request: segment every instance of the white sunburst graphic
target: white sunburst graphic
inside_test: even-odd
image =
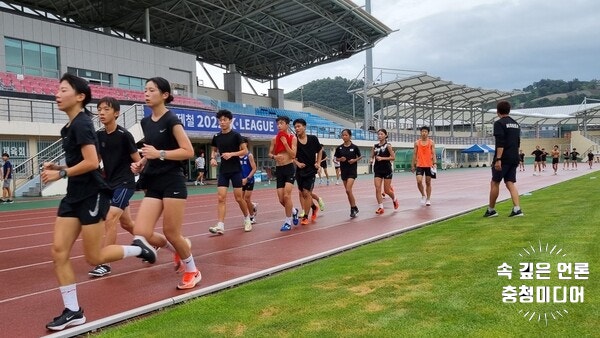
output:
[[[551,280],[551,272],[555,272],[561,282],[577,280],[587,280],[589,273],[588,263],[575,263],[575,270],[572,264],[563,262],[569,257],[560,246],[547,243],[543,244],[541,239],[536,246],[532,244],[523,248],[517,255],[526,262],[521,261],[517,264],[520,268],[515,273],[518,277],[519,283],[525,283],[519,286],[507,285],[502,288],[503,303],[510,303],[517,309],[517,313],[528,321],[542,323],[548,326],[549,320],[559,320],[564,318],[570,313],[567,304],[584,303],[584,286],[534,286],[534,284]],[[504,263],[498,267],[498,276],[504,276],[511,280],[513,276],[512,266]],[[561,260],[552,267],[551,261],[556,261],[557,259]],[[524,285],[529,281],[532,285]],[[572,277],[574,271],[576,277]]]

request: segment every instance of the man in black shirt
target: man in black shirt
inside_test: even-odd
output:
[[[316,221],[317,210],[316,206],[312,203],[312,191],[314,187],[315,180],[315,176],[320,168],[320,164],[322,160],[322,147],[317,136],[306,134],[306,121],[303,119],[296,119],[293,123],[295,129],[297,140],[297,145],[296,158],[293,160],[297,168],[296,173],[296,180],[300,194],[300,200],[303,211],[301,212],[302,218],[301,225],[308,225],[308,213],[311,208],[313,215],[312,220]]]
[[[239,158],[245,156],[248,152],[247,145],[244,141],[242,136],[237,132],[232,130],[232,124],[233,116],[231,112],[226,110],[219,110],[216,115],[222,131],[215,135],[211,141],[212,151],[210,163],[213,167],[217,166],[217,152],[221,159],[221,163],[219,169],[217,184],[218,202],[218,208],[217,225],[209,228],[210,232],[216,234],[224,234],[224,223],[226,207],[226,196],[230,181],[233,188],[234,197],[240,208],[244,217],[244,230],[249,232],[252,228],[248,207],[243,199],[242,186],[242,170]]]
[[[520,131],[520,127],[518,123],[509,116],[511,107],[509,102],[505,101],[500,101],[497,105],[497,114],[500,119],[494,123],[495,151],[492,168],[492,178],[490,186],[489,205],[483,217],[496,217],[498,214],[495,209],[496,201],[499,195],[499,186],[501,181],[504,180],[506,186],[510,193],[513,204],[513,209],[509,217],[520,216],[524,215],[519,206],[519,195],[516,186],[516,170],[519,163]]]

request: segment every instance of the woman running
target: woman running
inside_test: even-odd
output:
[[[341,145],[336,148],[334,156],[340,163],[340,174],[348,199],[350,206],[350,217],[353,218],[357,216],[359,209],[357,208],[355,198],[352,191],[354,182],[357,177],[357,163],[362,157],[359,148],[354,144],[353,144],[351,139],[352,133],[350,129],[344,129],[341,134],[343,142]]]
[[[387,142],[388,135],[386,129],[379,129],[377,132],[379,142],[374,145],[370,161],[373,165],[375,191],[378,208],[375,212],[377,214],[383,214],[384,212],[382,192],[382,182],[384,192],[392,199],[394,209],[398,209],[399,205],[391,186],[391,183],[393,175],[392,163],[395,159],[395,154],[390,143]]]

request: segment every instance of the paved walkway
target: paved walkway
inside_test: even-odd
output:
[[[371,176],[360,176],[353,189],[361,212],[356,219],[349,219],[349,207],[342,185],[317,186],[314,191],[326,200],[326,210],[320,213],[316,222],[285,232],[279,232],[283,212],[277,201],[274,186],[256,190],[254,200],[259,203],[258,222],[251,233],[244,233],[240,212],[231,195],[228,199],[228,215],[225,234],[221,236],[210,235],[207,230],[216,220],[216,196],[212,194],[192,194],[188,201],[183,232],[191,239],[193,255],[204,277],[199,287],[186,291],[175,290],[180,276],[174,273],[170,254],[162,250],[155,265],[142,264],[137,258],[112,263],[113,273],[106,277],[91,280],[86,274],[90,268],[83,259],[80,240],[75,244],[72,254],[72,263],[76,273],[79,300],[88,320],[86,324],[53,334],[52,337],[74,336],[139,315],[330,255],[369,242],[400,233],[479,208],[487,204],[490,173],[489,168],[443,170],[434,182],[433,205],[429,207],[421,206],[413,175],[409,173],[394,174],[394,186],[400,201],[400,208],[394,213],[390,198],[385,199],[386,212],[382,215],[375,215],[376,204]],[[28,210],[12,211],[0,210],[0,286],[0,331],[4,337],[39,337],[50,333],[45,330],[45,324],[60,312],[63,307],[52,266],[50,251],[56,207],[34,209],[35,203],[31,203]],[[560,171],[558,175],[531,176],[532,172],[519,173],[517,187],[523,196],[522,205],[527,216],[527,198],[535,198],[535,190],[589,173],[588,168],[576,171]],[[132,240],[128,233],[120,230],[118,243],[127,244]],[[136,214],[140,201],[133,201],[131,213]],[[214,188],[190,187],[191,193]],[[500,199],[509,198],[507,191],[502,186]],[[509,218],[503,213],[497,220],[504,223]]]

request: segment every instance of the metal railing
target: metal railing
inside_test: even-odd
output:
[[[17,191],[26,185],[39,184],[39,194],[43,188],[39,175],[41,168],[44,162],[52,162],[59,163],[64,160],[64,151],[62,147],[62,140],[60,139],[49,146],[43,149],[20,164],[14,167],[13,191],[16,195]],[[127,108],[120,115],[119,119],[117,120],[118,124],[127,129],[131,128],[140,121],[143,116],[143,105],[137,104]],[[103,126],[95,114],[93,120],[94,126],[98,129]],[[65,113],[61,112],[62,115],[68,120]],[[33,120],[30,122],[42,122]],[[93,108],[91,105],[88,109]],[[37,115],[32,115],[32,117]]]

